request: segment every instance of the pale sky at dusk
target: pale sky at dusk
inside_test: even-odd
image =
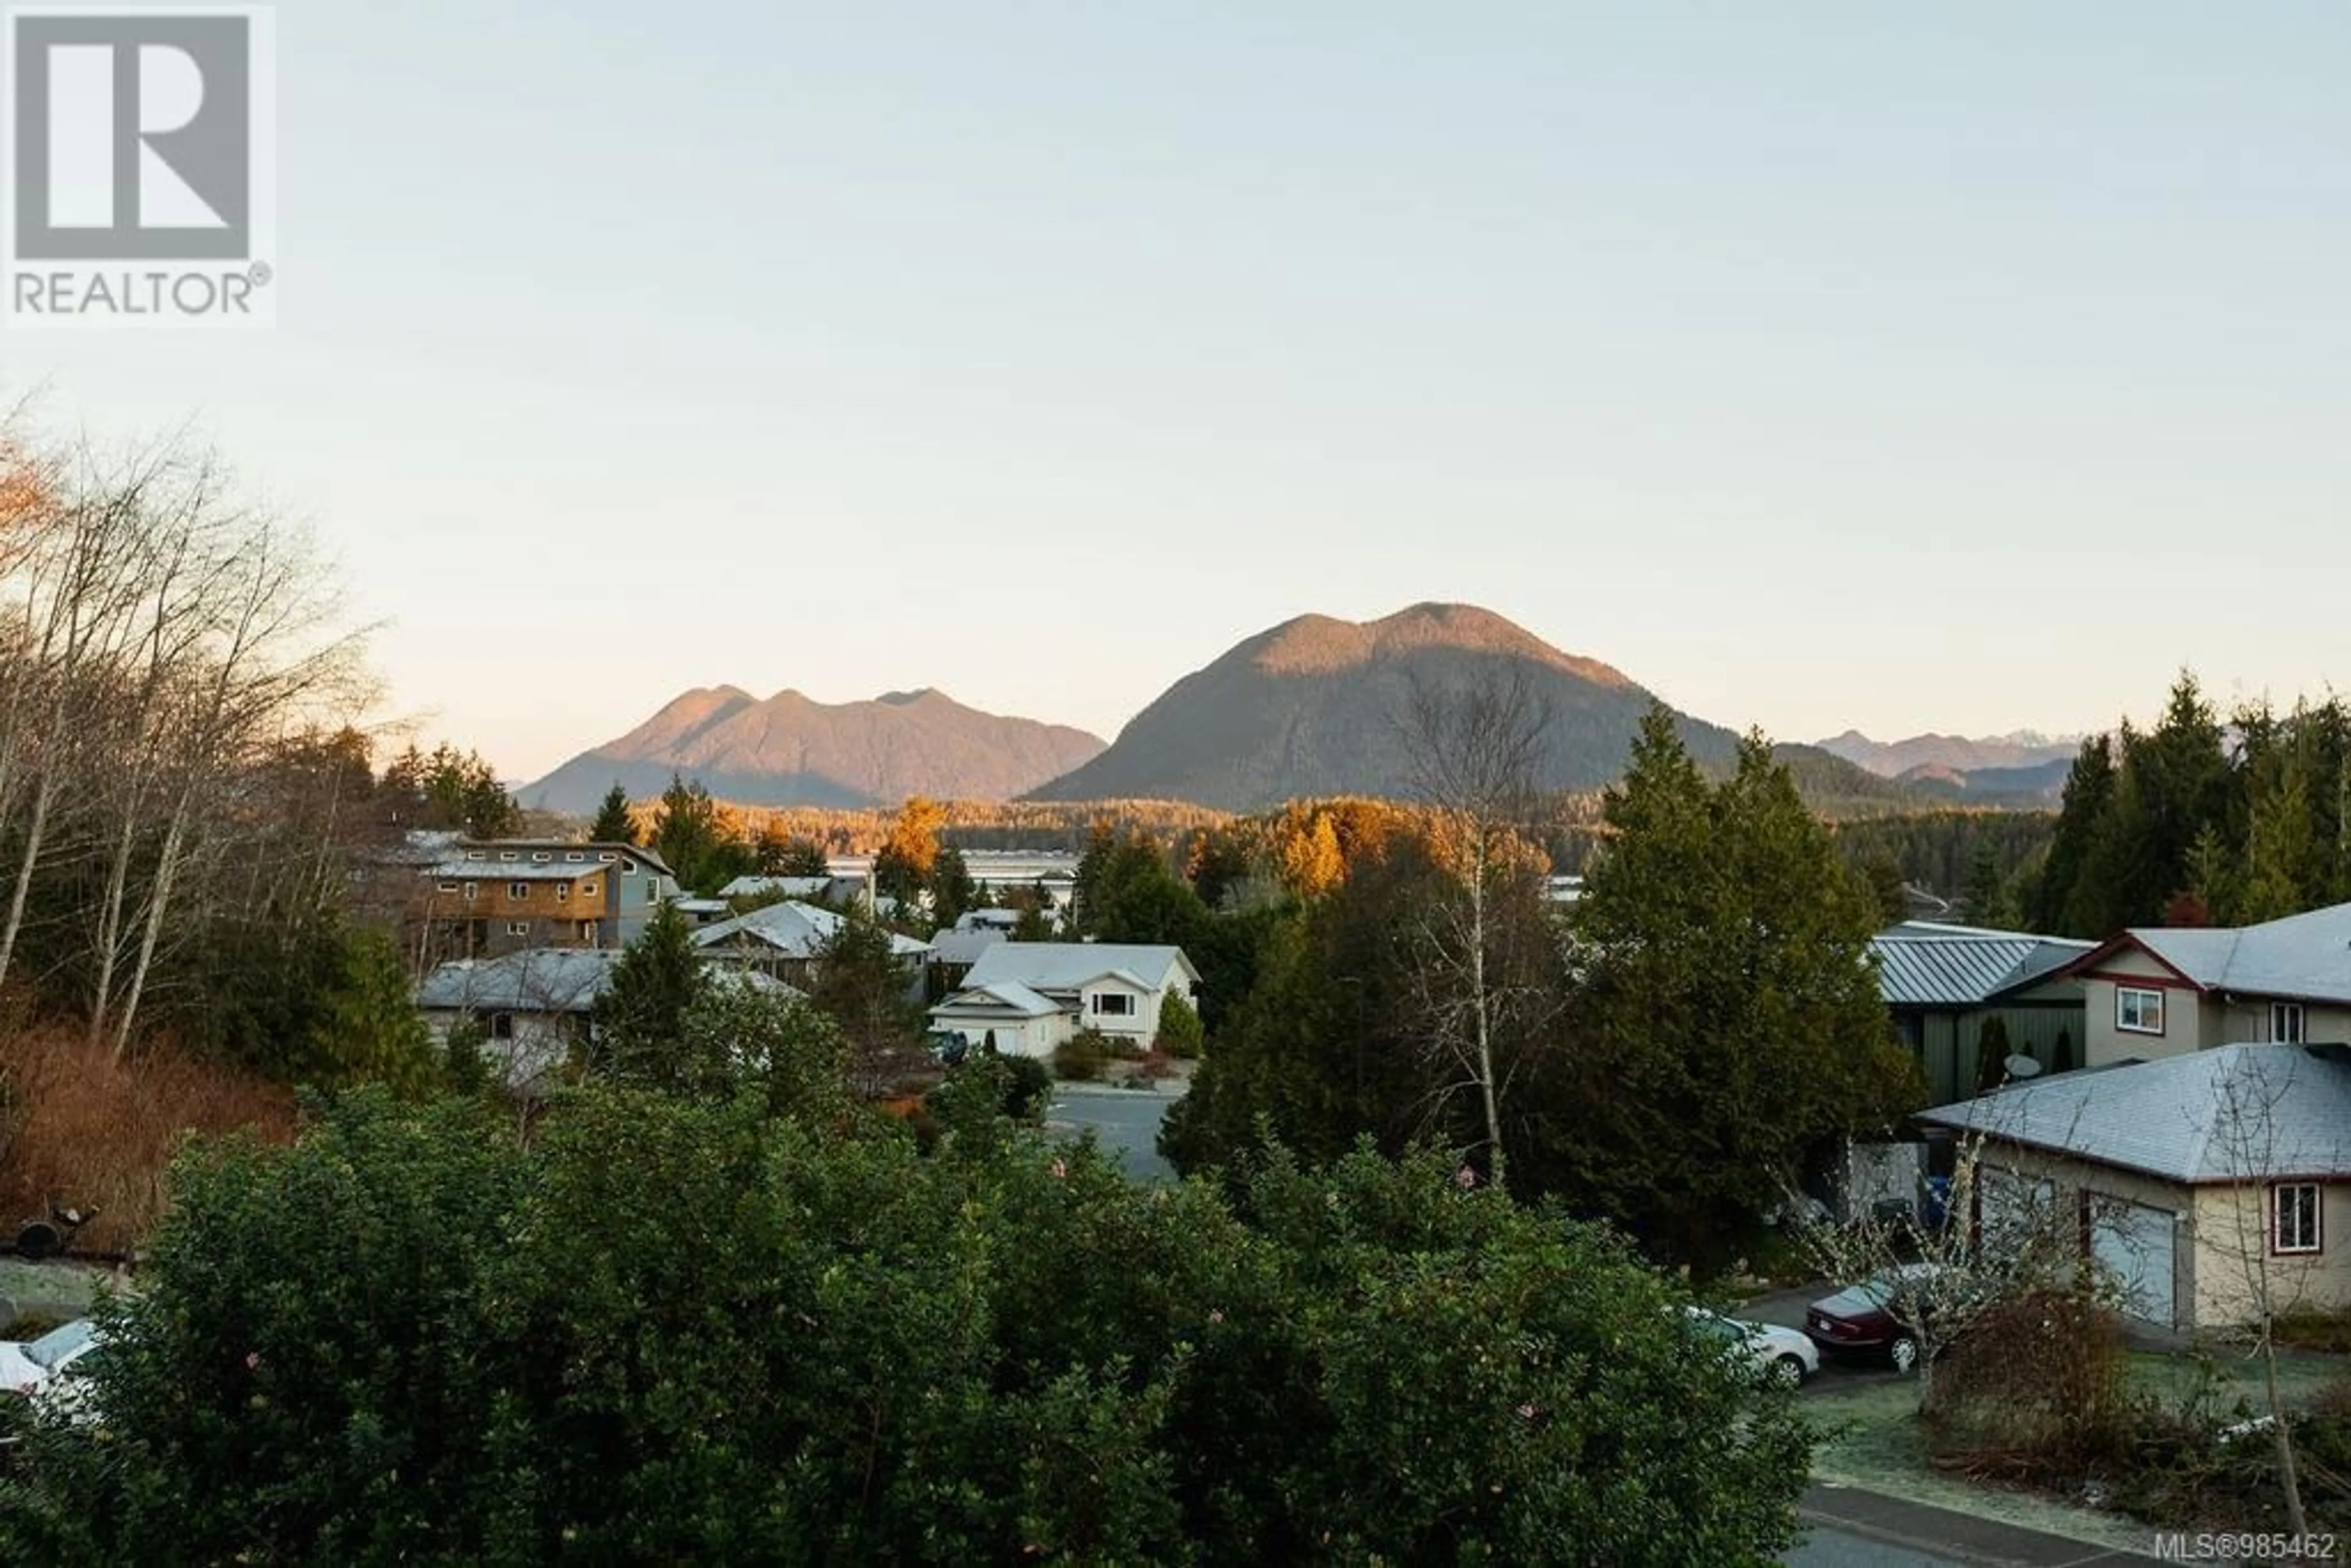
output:
[[[1778,736],[2086,728],[2155,708],[2182,663],[2223,695],[2351,685],[2351,13],[2338,2],[2211,5],[836,5],[298,0],[278,8],[280,294],[274,332],[0,335],[0,382],[57,427],[125,439],[191,420],[340,559],[401,711],[524,779],[630,727],[682,687],[726,683],[836,701],[929,684],[977,706],[1114,731],[1149,698],[1244,635],[1308,610],[1364,619],[1427,598],[1479,602],[1713,720]]]

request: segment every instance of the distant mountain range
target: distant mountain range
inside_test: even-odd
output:
[[[1259,810],[1294,799],[1346,794],[1395,796],[1408,792],[1409,755],[1399,723],[1415,686],[1458,692],[1491,674],[1521,674],[1552,714],[1538,781],[1551,790],[1593,790],[1618,779],[1653,694],[1611,665],[1562,651],[1501,616],[1471,605],[1426,602],[1365,623],[1304,615],[1249,637],[1154,699],[1110,744],[1081,730],[977,711],[931,689],[831,706],[788,689],[762,702],[733,685],[687,691],[629,733],[573,758],[519,793],[523,804],[583,814],[616,782],[636,799],[654,796],[678,773],[739,804],[850,808],[893,804],[912,794],[976,800],[1163,800],[1233,811]],[[1884,744],[1851,731],[1818,745],[1776,747],[1815,808],[1839,815],[1881,813],[1949,804],[2021,806],[2054,801],[2077,743],[2025,733],[1980,740],[1930,735]],[[1696,761],[1712,772],[1727,768],[1738,744],[1730,729],[1677,712],[1677,727]]]
[[[1316,614],[1301,617],[1249,638],[1204,668],[1186,675],[1136,716],[1101,756],[1033,792],[1045,800],[1166,798],[1245,812],[1298,798],[1348,793],[1395,796],[1407,791],[1408,756],[1398,722],[1416,681],[1440,691],[1458,691],[1489,674],[1522,671],[1553,716],[1538,781],[1553,789],[1585,789],[1619,777],[1639,721],[1654,699],[1649,692],[1607,664],[1561,652],[1498,614],[1467,605],[1422,603],[1380,620],[1359,624]],[[1737,738],[1727,729],[1684,716],[1679,724],[1686,743],[1700,761],[1719,765],[1730,757]]]
[[[792,689],[761,701],[731,685],[685,692],[631,732],[574,758],[517,794],[523,805],[576,813],[590,812],[615,781],[638,800],[658,794],[676,773],[698,780],[719,798],[745,805],[892,806],[913,793],[945,799],[1009,800],[1083,764],[1104,748],[1101,738],[1076,728],[983,713],[929,688],[838,705],[820,704]]]
[[[1879,742],[1851,729],[1818,744],[1819,747],[1881,777],[1896,779],[1934,800],[1999,805],[2053,803],[2058,800],[2083,737],[2048,737],[2031,730],[1980,738],[1928,733],[1893,742]]]

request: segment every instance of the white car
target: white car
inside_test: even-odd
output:
[[[1798,1386],[1819,1370],[1820,1353],[1810,1338],[1799,1331],[1729,1317],[1691,1305],[1684,1311],[1701,1332],[1726,1343],[1760,1379],[1769,1379],[1791,1387]]]
[[[52,1380],[68,1373],[77,1363],[98,1348],[101,1342],[94,1321],[84,1319],[69,1322],[30,1342],[0,1342],[0,1392],[28,1397]]]

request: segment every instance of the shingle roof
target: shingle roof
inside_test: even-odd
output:
[[[1074,989],[1092,980],[1119,971],[1141,988],[1150,988],[1175,966],[1189,983],[1197,984],[1198,974],[1180,948],[1175,946],[1077,943],[1035,943],[1007,941],[993,945],[982,953],[967,977],[967,986],[977,988],[1009,980],[1045,991]]]
[[[988,948],[1008,939],[1005,933],[998,929],[956,929],[938,933],[933,939],[931,957],[935,963],[968,964],[975,962]]]
[[[1008,1010],[1025,1018],[1049,1016],[1065,1009],[1029,987],[1016,982],[1003,982],[956,991],[931,1010],[934,1017],[947,1013],[972,1011],[990,1012]]]
[[[1907,921],[1872,938],[1871,948],[1879,959],[1881,993],[1889,1006],[1961,1008],[1978,1006],[2051,975],[2093,947],[2094,944],[2033,935]]]
[[[2229,929],[2134,928],[2116,940],[2135,942],[2201,987],[2211,989],[2316,1000],[2351,1002],[2351,902],[2247,927]]]
[[[543,882],[571,882],[591,877],[617,867],[593,862],[546,862],[525,861],[505,862],[494,860],[444,860],[434,866],[431,875],[445,881],[469,880],[486,883],[507,881]]]
[[[840,913],[789,900],[695,930],[693,940],[704,948],[735,945],[737,939],[761,944],[792,958],[817,957],[846,920]],[[930,945],[893,933],[889,936],[893,952],[901,956],[927,953]]]
[[[2342,1046],[2232,1044],[2156,1061],[2067,1073],[2011,1085],[1978,1099],[1920,1113],[1923,1121],[2190,1183],[2351,1176],[2351,1051]]]

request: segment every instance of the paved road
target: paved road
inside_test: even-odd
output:
[[[1156,1152],[1156,1137],[1165,1113],[1180,1095],[1166,1092],[1114,1088],[1088,1084],[1059,1083],[1046,1114],[1046,1131],[1053,1136],[1072,1136],[1092,1130],[1103,1150],[1115,1155],[1130,1176],[1142,1181],[1174,1181],[1174,1170]]]
[[[1849,1488],[1817,1483],[1809,1490],[1799,1510],[1809,1529],[1807,1540],[1783,1560],[1792,1568],[2079,1568],[2148,1562],[2152,1555],[2124,1552]]]

